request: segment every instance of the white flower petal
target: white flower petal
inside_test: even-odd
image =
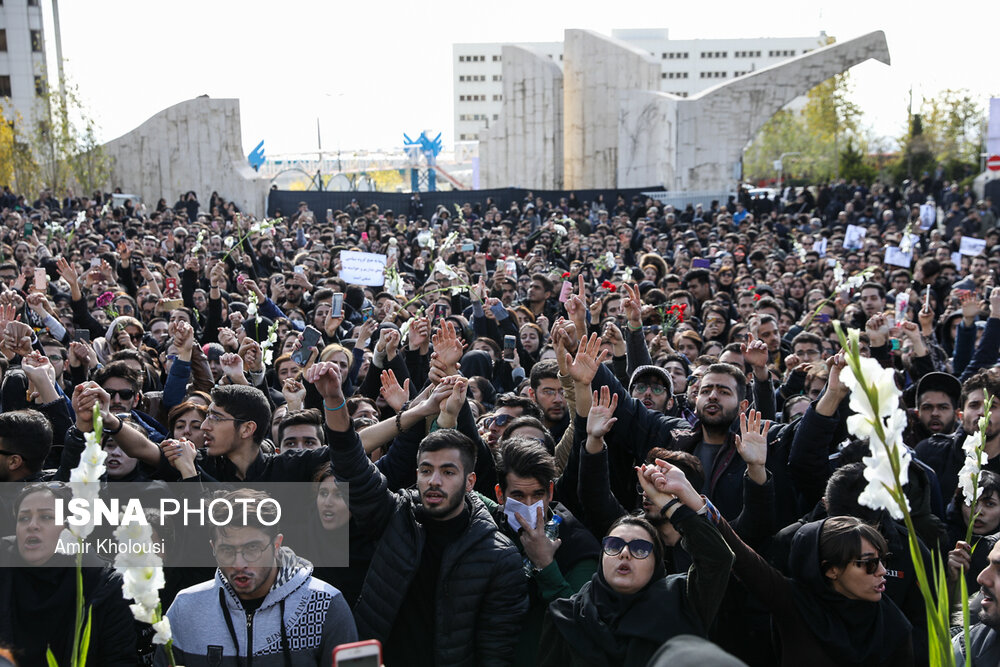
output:
[[[153,628],[157,631],[152,640],[153,644],[165,644],[172,639],[172,635],[169,620],[167,617],[163,617],[159,622],[153,624]]]

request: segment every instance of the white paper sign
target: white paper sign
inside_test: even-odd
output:
[[[986,245],[986,241],[983,239],[979,239],[962,236],[960,247],[959,254],[970,256],[976,256],[980,255],[984,252]]]
[[[826,253],[828,243],[828,239],[825,237],[820,240],[815,242],[814,243],[812,249],[819,253],[820,257],[824,257]]]
[[[920,206],[920,228],[923,230],[928,230],[936,222],[936,205],[932,204],[924,204]]]
[[[951,254],[951,260],[958,270],[961,271],[962,265],[962,257],[961,253],[956,252]]]
[[[903,253],[898,247],[892,246],[887,246],[885,250],[885,256],[884,261],[885,263],[909,269],[912,263],[913,253]]]
[[[340,253],[341,263],[340,277],[347,283],[357,285],[374,286],[382,286],[385,281],[384,271],[388,257],[381,254],[367,253],[355,251],[344,251]]]
[[[866,228],[855,225],[848,225],[845,234],[845,239],[843,245],[845,249],[859,249],[863,246],[863,241],[867,233]]]

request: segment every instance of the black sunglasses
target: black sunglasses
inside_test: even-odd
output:
[[[884,556],[879,556],[863,559],[854,560],[853,563],[859,567],[864,567],[867,574],[874,575],[883,561],[891,554],[887,554]]]
[[[647,558],[653,551],[653,545],[651,541],[640,539],[635,539],[628,542],[619,537],[613,536],[608,536],[603,539],[602,544],[603,552],[608,556],[618,556],[627,546],[631,557],[640,560]]]
[[[107,391],[112,399],[117,394],[123,401],[129,401],[133,399],[136,394],[135,390],[128,389],[116,390],[111,389]]]

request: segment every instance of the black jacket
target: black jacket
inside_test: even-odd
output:
[[[522,618],[528,608],[527,583],[517,549],[499,529],[482,502],[472,494],[464,499],[470,514],[469,523],[457,540],[444,550],[436,593],[434,651],[436,664],[441,666],[474,665],[510,665],[512,661]],[[425,539],[425,530],[420,520],[421,508],[417,492],[411,489],[396,493],[389,490],[385,479],[365,455],[357,434],[352,431],[341,433],[327,431],[336,478],[350,484],[350,509],[354,518],[377,536],[378,542],[355,612],[359,636],[386,642],[419,566]]]
[[[660,447],[692,453],[702,440],[701,428],[692,429],[684,418],[673,418],[649,410],[627,392],[608,368],[602,365],[592,381],[592,388],[596,390],[605,385],[618,395],[618,406],[614,416],[618,419],[606,438],[609,446],[629,453],[636,465],[642,462],[651,448]],[[743,505],[743,480],[747,467],[735,448],[735,434],[731,431],[715,458],[715,465],[711,476],[706,481],[706,494],[723,515],[732,519],[739,515]],[[616,457],[612,456],[609,461],[613,489],[620,502],[627,507],[633,504],[635,474],[631,467],[623,471],[620,465],[615,465]],[[771,446],[778,442],[786,425],[773,424],[768,433],[769,450],[767,466],[769,470],[785,470],[784,449]],[[632,494],[623,498],[617,479],[627,475]],[[764,391],[756,392],[756,398],[764,400],[770,397],[773,414],[773,389],[763,382]]]

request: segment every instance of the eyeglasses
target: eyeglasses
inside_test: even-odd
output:
[[[653,543],[647,540],[639,539],[635,539],[628,542],[619,537],[613,536],[607,536],[602,541],[602,548],[605,555],[613,557],[619,555],[627,546],[631,557],[640,560],[647,558],[653,551]]]
[[[240,422],[247,421],[242,419],[231,417],[227,417],[219,413],[213,411],[209,411],[206,415],[204,419],[205,422],[214,422],[227,421]]]
[[[887,554],[884,556],[879,556],[863,559],[854,560],[853,563],[859,567],[864,567],[867,574],[874,575],[883,561],[891,554]]]
[[[120,389],[122,390],[106,389],[112,399],[116,396],[116,395],[125,401],[129,401],[133,399],[136,395],[136,391],[131,389]]]
[[[565,396],[565,391],[561,388],[557,389],[553,388],[541,388],[538,393],[542,396],[548,398],[553,398],[558,395],[559,396]]]
[[[486,419],[486,424],[489,429],[494,426],[501,428],[505,427],[513,418],[510,414],[500,414]]]
[[[638,382],[633,385],[633,393],[642,394],[649,390],[656,396],[662,395],[667,391],[666,387],[661,384],[650,384]]]
[[[219,545],[214,547],[214,554],[218,563],[222,565],[228,565],[234,563],[238,552],[246,563],[256,562],[267,548],[271,546],[272,542],[263,543],[257,542],[251,542],[239,547],[235,547],[231,545]]]

